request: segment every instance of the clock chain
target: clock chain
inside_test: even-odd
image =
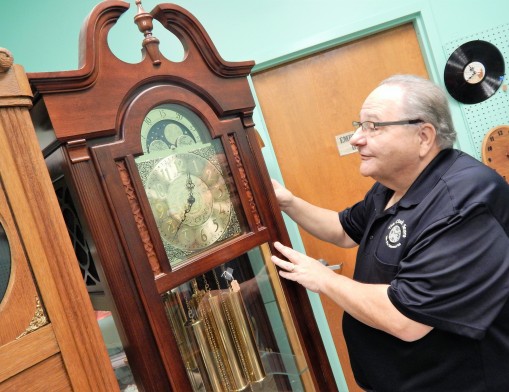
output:
[[[196,308],[192,304],[192,294],[189,295],[183,294],[187,309],[187,319],[185,323],[185,328],[189,337],[191,350],[196,360],[198,373],[200,377],[194,372],[189,375],[194,391],[199,391],[204,389],[207,391],[220,391],[222,387],[219,375],[215,372],[214,361],[211,357],[208,347],[208,342],[203,333],[203,321],[195,317],[197,314]]]
[[[237,281],[227,277],[227,289],[223,290],[216,270],[212,269],[212,274],[218,290],[218,295],[213,295],[207,277],[203,275],[203,289],[199,289],[197,279],[192,279],[189,295],[182,293],[187,313],[179,292],[167,292],[163,297],[166,312],[175,335],[189,377],[194,391],[198,390],[205,385],[207,390],[211,390],[216,392],[245,390],[247,386],[252,392],[254,384],[263,381],[265,375],[253,333],[240,292],[240,287]],[[197,374],[201,374],[201,382],[197,382]]]
[[[233,322],[231,314],[229,309],[224,297],[229,296],[232,292],[231,286],[228,281],[228,292],[226,293],[220,292],[221,306],[222,310],[225,315],[227,320],[227,324],[235,346],[237,354],[240,360],[243,372],[246,380],[250,380],[253,377],[250,377],[250,373],[247,366],[246,361],[244,354],[244,351],[241,347],[239,340],[238,333]],[[216,272],[214,268],[213,273],[216,284],[220,291],[220,285],[218,277]],[[252,386],[250,383],[250,388],[252,391]]]
[[[227,301],[227,305],[230,312],[233,325],[238,332],[239,342],[239,346],[243,351],[244,356],[249,372],[249,378],[251,382],[261,383],[266,377],[259,353],[257,344],[253,332],[252,326],[241,293],[239,284],[235,279],[231,283],[231,289]]]
[[[167,316],[170,322],[171,328],[177,341],[177,345],[180,353],[184,361],[186,370],[193,385],[193,390],[198,390],[199,386],[195,377],[195,373],[198,368],[198,360],[195,355],[195,352],[192,348],[193,344],[185,326],[186,324],[186,318],[179,291],[167,291],[163,296],[163,300]],[[188,314],[192,317],[192,313]]]
[[[222,382],[227,391],[232,391],[232,384],[227,372],[226,366],[221,354],[220,348],[213,330],[213,328],[210,310],[205,308],[207,304],[204,300],[206,295],[210,296],[210,287],[206,279],[205,274],[203,276],[205,287],[205,291],[207,294],[200,293],[197,297],[198,301],[198,308],[199,314],[205,325],[206,335],[219,370]],[[198,289],[196,280],[193,281],[193,286],[198,294]]]

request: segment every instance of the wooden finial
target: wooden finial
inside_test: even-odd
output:
[[[138,11],[134,18],[134,21],[137,25],[139,30],[143,33],[145,37],[143,41],[143,46],[147,52],[152,61],[153,65],[161,65],[159,46],[159,40],[152,35],[153,23],[152,24],[153,19],[152,15],[144,10],[141,4],[141,0],[136,0],[135,2],[138,8]]]
[[[4,48],[0,48],[0,72],[4,73],[8,71],[11,67],[14,61],[14,59],[10,51]]]

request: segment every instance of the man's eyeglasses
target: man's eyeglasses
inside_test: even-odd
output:
[[[353,121],[352,123],[355,129],[362,128],[363,131],[369,131],[371,132],[377,130],[378,127],[393,125],[411,125],[425,122],[419,119],[414,120],[407,120],[393,121],[383,122],[363,121],[365,122]]]

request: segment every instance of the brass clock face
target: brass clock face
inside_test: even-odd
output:
[[[509,125],[501,125],[503,126],[498,126],[490,130],[485,136],[482,147],[482,159],[485,164],[495,170],[509,182]]]
[[[229,192],[220,170],[205,158],[194,153],[180,153],[163,158],[148,175],[145,186],[146,192],[162,237],[169,243],[179,249],[192,251],[205,248],[217,241],[225,231],[230,223],[232,208]]]
[[[211,139],[210,133],[201,119],[193,112],[182,105],[174,104],[163,104],[154,108],[146,115],[141,130],[141,140],[144,154],[135,159],[150,206],[168,258],[172,266],[181,263],[196,253],[209,248],[220,242],[240,234],[244,230],[239,221],[241,213],[239,202],[222,145],[220,139]]]

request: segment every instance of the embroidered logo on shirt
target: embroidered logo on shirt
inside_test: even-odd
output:
[[[392,223],[388,226],[389,234],[385,237],[386,245],[391,248],[396,248],[401,246],[401,238],[406,238],[406,225],[404,220],[398,219]]]

